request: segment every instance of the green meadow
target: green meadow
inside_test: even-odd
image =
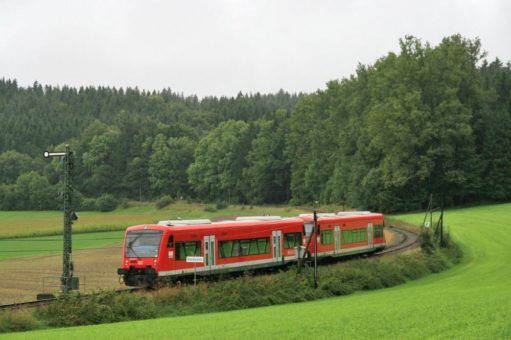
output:
[[[62,252],[63,246],[63,238],[61,234],[58,236],[44,236],[38,237],[16,238],[0,239],[0,260],[4,260],[22,257],[58,253]],[[104,247],[121,247],[124,235],[124,231],[112,231],[108,232],[82,233],[73,235],[73,251],[81,250]]]
[[[56,329],[23,333],[4,334],[0,338],[19,339],[82,339],[185,338],[223,339],[280,338],[382,338],[395,339],[438,338],[489,339],[511,339],[511,268],[509,264],[511,237],[511,227],[508,221],[511,216],[511,203],[447,211],[445,215],[445,224],[456,241],[462,245],[464,256],[462,263],[447,271],[391,288],[312,302],[235,311],[92,326]],[[395,218],[418,224],[422,222],[423,214],[407,214]]]

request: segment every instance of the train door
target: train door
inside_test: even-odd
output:
[[[272,237],[273,257],[273,261],[276,262],[281,261],[282,257],[282,232],[280,231],[272,231]]]
[[[371,249],[373,246],[373,224],[369,222],[367,230],[368,235],[367,240],[368,238],[368,245]]]
[[[340,226],[335,226],[334,229],[334,238],[335,246],[334,253],[336,254],[340,252],[341,248],[341,235]]]
[[[205,270],[209,270],[214,269],[216,262],[215,236],[213,235],[209,235],[211,236],[205,236],[204,239],[204,266]]]

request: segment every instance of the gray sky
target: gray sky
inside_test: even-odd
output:
[[[324,88],[327,81],[346,77],[354,73],[358,63],[371,64],[390,51],[399,51],[398,39],[410,34],[436,45],[443,37],[457,33],[469,38],[480,37],[489,59],[511,60],[511,0],[461,1],[437,0],[361,1],[348,0],[330,1],[281,1],[277,0],[229,1],[104,1],[46,1],[0,0],[0,78],[16,78],[19,84],[25,86],[37,81],[43,84],[79,86],[94,85],[133,87],[152,90],[170,87],[174,91],[186,94],[234,96],[238,93],[275,92],[281,88],[291,92],[309,92]]]

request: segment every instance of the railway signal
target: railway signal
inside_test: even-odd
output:
[[[62,157],[65,167],[64,207],[64,223],[63,246],[63,272],[61,278],[61,289],[63,293],[67,293],[72,290],[79,288],[79,279],[74,277],[73,276],[73,263],[71,259],[72,247],[72,222],[78,219],[78,217],[72,208],[73,188],[72,183],[73,165],[73,153],[70,149],[66,143],[64,152],[51,152],[45,151],[43,154],[44,158]]]

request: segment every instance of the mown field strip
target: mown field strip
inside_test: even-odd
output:
[[[40,237],[20,238],[0,239],[0,261],[22,257],[37,256],[62,252],[63,246],[63,236],[42,236]],[[122,247],[124,231],[114,231],[112,232],[101,232],[77,234],[73,236],[73,251],[114,246]]]
[[[508,221],[511,216],[511,204],[504,204],[449,211],[445,216],[446,225],[458,242],[462,244],[466,255],[462,263],[448,271],[392,288],[313,302],[237,311],[94,326],[59,329],[3,335],[10,338],[58,339],[81,338],[194,338],[214,339],[237,338],[375,338],[470,338],[474,339],[491,338],[511,338],[511,266],[506,265],[510,256],[511,228]],[[399,218],[411,222],[422,222],[423,214],[398,216]]]

